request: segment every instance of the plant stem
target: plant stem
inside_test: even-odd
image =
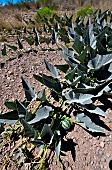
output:
[[[45,145],[43,149],[43,153],[44,151],[43,156],[44,157],[42,157],[40,162],[39,169],[37,170],[42,170],[42,167],[47,153],[47,146]]]

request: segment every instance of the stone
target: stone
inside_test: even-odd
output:
[[[100,145],[103,149],[105,145],[105,143],[103,141],[100,143]]]

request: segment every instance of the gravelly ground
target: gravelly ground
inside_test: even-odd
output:
[[[75,126],[73,131],[68,133],[69,134],[65,137],[67,138],[69,142],[65,142],[65,146],[69,145],[68,146],[68,151],[64,154],[67,156],[62,156],[62,159],[64,163],[67,170],[69,169],[78,170],[109,170],[109,162],[112,161],[112,131],[106,131],[107,136],[105,137],[93,137],[86,132],[81,128],[77,126]],[[33,78],[33,73],[37,74],[41,72],[45,72],[45,66],[43,61],[46,59],[50,62],[55,64],[56,63],[62,63],[63,61],[60,52],[47,52],[49,51],[43,52],[41,51],[36,54],[35,53],[28,55],[22,56],[21,58],[17,58],[11,61],[7,61],[3,68],[1,69],[0,70],[0,99],[1,97],[0,103],[0,107],[1,113],[7,109],[3,105],[6,100],[13,100],[17,99],[21,101],[24,100],[24,93],[22,89],[21,80],[21,76],[25,76],[37,90],[39,90],[43,87]],[[111,110],[107,110],[107,115],[106,122],[109,127],[112,128],[112,115]],[[74,147],[70,148],[72,144],[72,140],[78,144]],[[51,169],[56,169],[55,165],[52,161],[51,165]],[[75,154],[74,155],[74,160],[72,157],[71,153]],[[57,169],[59,169],[59,165],[58,167]]]

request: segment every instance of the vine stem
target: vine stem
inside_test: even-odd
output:
[[[64,168],[63,164],[60,160],[60,158],[57,158],[57,159],[60,164],[61,170],[64,170]]]
[[[43,156],[44,157],[42,157],[40,162],[39,169],[37,170],[42,170],[42,166],[46,156],[47,152],[47,148],[46,144],[44,148],[43,149],[43,153],[44,151]]]

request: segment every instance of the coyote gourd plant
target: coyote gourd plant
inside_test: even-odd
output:
[[[76,25],[73,24],[72,19],[67,17],[64,21],[57,17],[58,22],[53,29],[52,36],[52,43],[58,43],[57,39],[60,35],[61,30],[60,27],[60,22],[62,22],[65,27],[66,33],[66,37],[68,37],[70,43],[69,46],[62,44],[60,48],[63,57],[67,64],[59,65],[57,64],[53,65],[46,60],[44,61],[46,68],[50,73],[52,75],[48,76],[40,73],[39,75],[33,74],[34,78],[46,86],[50,90],[49,95],[46,95],[46,91],[44,88],[40,93],[36,93],[35,89],[31,87],[30,83],[26,79],[22,77],[22,82],[24,90],[25,90],[26,102],[21,102],[17,100],[14,102],[6,102],[5,104],[8,108],[13,110],[13,111],[0,115],[1,130],[2,134],[5,129],[4,124],[8,123],[13,125],[19,122],[21,130],[21,134],[25,136],[30,143],[37,147],[43,148],[44,152],[43,159],[45,158],[47,147],[55,150],[57,158],[60,159],[61,146],[63,137],[74,124],[77,124],[92,134],[97,133],[104,133],[104,129],[100,127],[100,119],[97,118],[100,116],[105,117],[106,113],[97,105],[95,103],[96,99],[100,101],[101,98],[112,98],[112,30],[112,15],[111,11],[106,11],[102,13],[98,9],[91,17],[87,17],[82,19],[79,16],[76,21]],[[29,105],[34,99],[36,102],[36,106],[33,111],[29,110]],[[37,45],[39,44],[39,39],[37,35],[37,32],[34,28],[35,37]],[[40,164],[40,169],[42,164]]]

